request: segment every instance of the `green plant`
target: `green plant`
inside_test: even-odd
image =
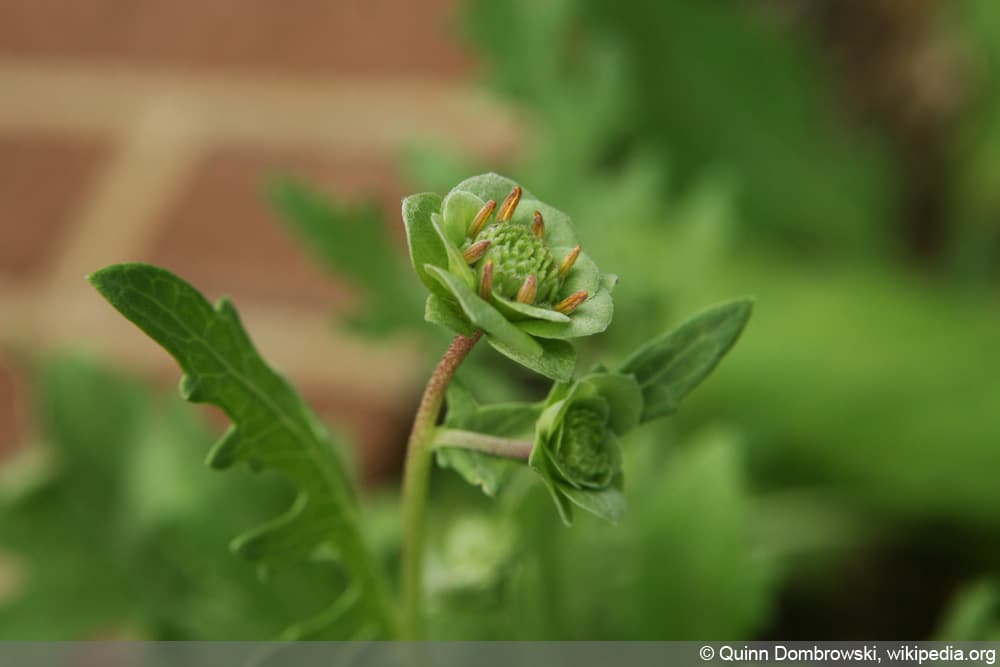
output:
[[[642,345],[616,369],[598,365],[575,381],[576,352],[569,340],[605,331],[612,318],[614,277],[602,273],[580,248],[570,218],[503,177],[488,173],[462,182],[443,198],[434,194],[413,195],[402,203],[413,268],[429,291],[424,318],[455,332],[454,340],[431,375],[416,415],[408,444],[402,502],[401,612],[397,613],[389,598],[390,586],[368,542],[350,478],[323,427],[289,384],[260,358],[227,298],[212,306],[195,288],[164,269],[142,264],[112,265],[93,274],[89,280],[113,306],[166,349],[184,370],[180,393],[186,400],[219,405],[234,423],[209,454],[209,465],[222,469],[241,462],[254,471],[273,470],[294,481],[298,492],[290,508],[282,515],[234,541],[233,549],[270,572],[308,559],[332,563],[347,581],[329,607],[316,617],[295,627],[289,636],[331,635],[343,638],[423,638],[423,558],[429,476],[433,458],[493,496],[516,467],[530,466],[548,489],[565,524],[572,523],[574,507],[617,522],[626,507],[620,438],[642,423],[675,412],[681,399],[709,374],[739,336],[750,315],[751,303],[745,299],[721,305]],[[555,381],[544,401],[479,405],[451,379],[481,337],[508,358]],[[443,426],[437,420],[447,394],[449,409]]]

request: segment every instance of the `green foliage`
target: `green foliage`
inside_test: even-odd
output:
[[[751,301],[740,300],[712,308],[639,347],[622,366],[619,372],[610,372],[600,366],[576,382],[556,382],[543,403],[511,403],[480,407],[464,389],[450,389],[446,428],[437,430],[439,465],[453,468],[469,482],[493,497],[517,464],[491,454],[454,448],[454,428],[502,438],[533,438],[528,464],[539,475],[550,492],[565,525],[573,523],[573,505],[616,523],[626,510],[620,438],[641,423],[676,412],[681,400],[707,377],[738,338],[750,316]]]
[[[1000,7],[989,0],[963,0],[947,5],[944,13],[949,31],[948,38],[963,47],[963,61],[975,74],[975,89],[964,93],[968,98],[961,115],[957,120],[949,157],[955,168],[948,214],[955,227],[952,243],[954,269],[961,275],[995,283],[1000,250],[1000,122]]]
[[[343,578],[328,567],[305,567],[286,572],[264,584],[249,565],[234,560],[226,548],[226,537],[288,506],[289,490],[273,480],[213,474],[202,463],[211,437],[190,408],[152,393],[142,385],[76,356],[64,356],[43,360],[34,377],[35,400],[45,448],[33,447],[19,460],[7,464],[0,489],[0,567],[14,566],[14,587],[0,599],[0,638],[11,640],[54,640],[129,637],[156,639],[260,639],[329,604],[330,590],[342,590]],[[37,461],[34,484],[13,486],[31,461]]]
[[[950,605],[936,634],[935,641],[996,641],[1000,634],[1000,626],[998,622],[1000,615],[1000,593],[996,581],[988,579],[976,581],[960,590]]]
[[[583,181],[598,171],[611,176],[624,158],[646,155],[672,171],[675,191],[690,192],[708,172],[720,171],[740,184],[737,224],[751,243],[763,241],[827,253],[838,249],[869,256],[889,248],[889,229],[896,207],[891,157],[877,138],[830,111],[837,108],[818,50],[797,33],[783,32],[750,6],[692,0],[614,5],[590,0],[550,2],[543,10],[529,0],[496,1],[474,0],[466,11],[469,41],[482,55],[491,84],[521,104],[542,126],[530,155],[539,172],[517,170],[550,196],[584,188]],[[511,34],[517,34],[519,49],[510,49]]]
[[[442,498],[441,510],[457,516],[446,525],[464,525],[466,517],[479,518],[483,511],[503,512],[517,529],[517,550],[499,590],[471,599],[441,604],[433,610],[431,636],[437,639],[573,640],[721,640],[732,637],[752,637],[767,625],[774,588],[773,562],[762,556],[755,533],[756,515],[747,483],[740,439],[726,429],[710,429],[680,441],[669,433],[669,421],[661,421],[630,434],[623,468],[632,500],[626,519],[614,527],[583,512],[568,530],[548,507],[552,502],[530,477],[516,476],[498,507],[478,508],[471,497],[449,495]]]
[[[333,559],[344,567],[351,586],[317,619],[291,631],[297,634],[324,630],[331,625],[343,637],[387,636],[392,622],[382,588],[381,575],[363,540],[357,507],[348,476],[325,431],[294,390],[261,359],[244,330],[234,307],[225,298],[214,307],[193,287],[163,269],[138,263],[107,267],[89,277],[94,286],[118,310],[171,353],[185,372],[181,385],[181,396],[192,402],[209,402],[222,408],[234,423],[209,454],[209,465],[223,469],[241,461],[256,470],[275,470],[289,477],[298,486],[298,496],[287,513],[236,539],[233,549],[267,568],[280,568],[307,558]]]

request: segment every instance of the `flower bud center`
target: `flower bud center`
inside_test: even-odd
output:
[[[612,454],[607,447],[603,446],[606,434],[606,425],[604,417],[596,411],[585,407],[571,407],[566,414],[558,453],[567,471],[580,481],[605,486],[611,479],[613,463]]]
[[[533,234],[528,226],[507,222],[489,225],[469,243],[485,240],[491,241],[489,248],[476,265],[480,271],[487,261],[493,260],[493,293],[508,299],[514,299],[528,275],[534,275],[537,281],[536,303],[545,304],[555,302],[561,282],[556,261],[544,241]]]

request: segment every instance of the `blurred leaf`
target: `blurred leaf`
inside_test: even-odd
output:
[[[447,410],[445,425],[450,428],[515,439],[531,439],[534,433],[535,423],[541,411],[541,403],[511,403],[480,406],[469,392],[454,382],[447,393]],[[515,468],[523,466],[524,462],[458,447],[433,445],[436,449],[436,459],[439,466],[453,469],[470,484],[480,487],[487,496],[494,497]]]
[[[417,326],[421,293],[414,283],[402,257],[392,240],[377,208],[373,205],[338,207],[318,193],[297,182],[282,179],[270,187],[271,201],[282,214],[281,218],[321,263],[332,273],[346,275],[361,292],[363,298],[360,313],[348,323],[369,334],[382,335]]]
[[[750,317],[753,302],[745,299],[721,305],[697,315],[676,328],[642,346],[622,364],[621,371],[635,375],[641,387],[644,399],[643,422],[676,412],[682,399],[708,376],[736,341]]]
[[[536,484],[533,493],[514,511],[524,541],[507,585],[508,608],[496,616],[467,607],[437,619],[437,633],[446,638],[494,638],[529,640],[716,640],[753,637],[767,622],[774,585],[770,562],[759,557],[752,536],[752,507],[744,478],[739,439],[730,431],[712,428],[674,446],[664,447],[666,422],[635,431],[626,441],[625,477],[628,481],[629,512],[615,528],[583,512],[570,530],[561,527],[555,514],[547,509],[551,502]],[[457,626],[464,634],[454,634]]]
[[[356,504],[347,474],[321,425],[288,383],[263,362],[247,335],[232,304],[223,298],[214,309],[197,290],[168,271],[140,263],[108,266],[89,277],[93,285],[119,311],[171,353],[185,372],[181,385],[182,397],[193,402],[207,402],[220,406],[235,422],[212,450],[208,464],[223,469],[241,461],[256,470],[269,469],[282,472],[297,483],[299,495],[286,514],[236,539],[233,549],[266,567],[279,568],[317,555],[322,549],[333,549],[347,570],[353,588],[329,608],[332,613],[322,620],[345,637],[388,635],[391,622],[379,571],[362,538]]]
[[[273,636],[276,630],[329,603],[329,590],[342,588],[341,576],[329,568],[301,567],[263,584],[248,564],[232,560],[224,537],[287,507],[290,490],[267,479],[212,474],[204,465],[202,456],[212,439],[193,411],[175,399],[155,396],[136,382],[81,358],[63,355],[45,359],[33,375],[40,423],[45,440],[47,472],[44,482],[0,502],[0,554],[15,565],[15,588],[0,600],[0,639],[66,640],[128,635],[149,639],[214,639],[247,640]]]
[[[81,361],[68,359],[45,365],[36,381],[40,423],[52,450],[46,461],[49,467],[44,483],[0,505],[0,548],[21,565],[13,594],[0,601],[0,638],[27,640],[86,638],[92,633],[122,627],[131,617],[135,602],[122,573],[127,564],[118,556],[122,534],[113,532],[125,510],[120,480],[128,451],[147,421],[149,406],[137,387]]]
[[[934,637],[934,641],[996,641],[1000,634],[1000,591],[995,580],[980,580],[961,589],[953,601]]]

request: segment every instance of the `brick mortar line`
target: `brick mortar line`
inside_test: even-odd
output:
[[[360,80],[352,79],[258,79],[247,76],[189,75],[139,68],[52,63],[40,65],[0,59],[0,89],[5,90],[4,104],[0,106],[0,132],[96,132],[116,134],[122,126],[129,126],[137,113],[144,113],[146,100],[168,98],[196,113],[206,139],[248,145],[304,146],[353,151],[395,150],[412,138],[421,136],[486,155],[513,149],[522,130],[516,116],[502,104],[463,84],[403,79]]]

